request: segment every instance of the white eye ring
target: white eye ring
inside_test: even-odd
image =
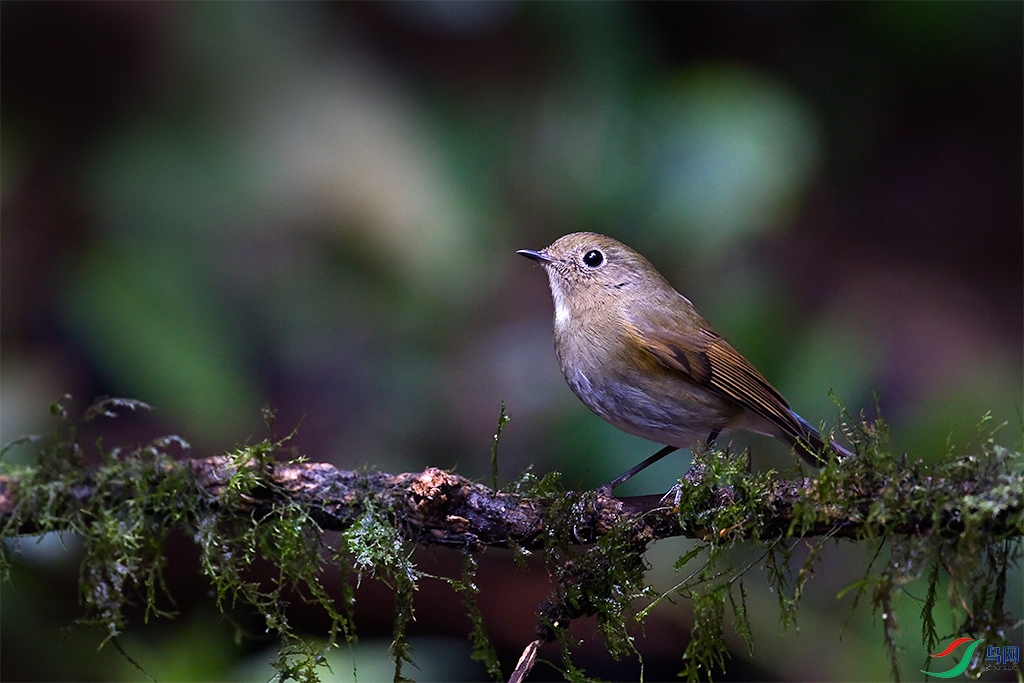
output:
[[[596,249],[591,249],[582,258],[583,263],[590,268],[598,268],[605,262],[605,258],[602,252]]]

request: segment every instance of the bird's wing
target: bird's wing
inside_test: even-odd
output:
[[[677,329],[646,329],[635,327],[641,346],[666,368],[682,373],[697,385],[710,389],[776,425],[796,443],[798,439],[806,439],[809,435],[799,424],[784,397],[727,341],[712,330],[699,327],[695,333],[681,332]]]

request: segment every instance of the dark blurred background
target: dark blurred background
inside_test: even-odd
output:
[[[895,449],[926,460],[979,443],[976,426],[986,412],[1008,423],[996,439],[1012,448],[1020,445],[1024,332],[1024,231],[1022,227],[1022,5],[1018,3],[427,3],[1,3],[2,16],[0,430],[2,441],[54,427],[47,406],[69,392],[78,411],[97,395],[131,396],[154,405],[154,413],[105,424],[106,440],[136,443],[171,431],[187,438],[200,458],[264,436],[260,405],[276,407],[280,433],[302,423],[294,443],[312,460],[402,472],[435,465],[489,482],[489,449],[503,399],[512,418],[499,449],[503,483],[532,463],[538,472],[563,471],[570,486],[595,487],[653,451],[654,445],[619,433],[589,412],[564,385],[551,348],[551,304],[543,271],[513,254],[579,229],[610,233],[645,254],[813,422],[837,422],[830,389],[849,410],[875,416],[875,392]],[[862,575],[875,548],[845,544],[828,548],[804,599],[797,629],[781,630],[777,602],[755,568],[746,582],[756,648],[751,656],[736,636],[725,680],[877,680],[889,677],[881,630],[864,601],[842,630],[853,598],[835,593]],[[24,541],[14,579],[2,589],[0,679],[141,681],[142,675],[89,630],[62,631],[77,616],[75,539]],[[266,680],[275,644],[264,636],[235,645],[233,624],[216,613],[187,538],[181,537],[168,577],[180,617],[143,624],[139,613],[121,642],[157,680]],[[542,568],[516,570],[506,552],[488,550],[481,558],[481,604],[507,671],[533,633],[535,607],[551,586]],[[482,678],[466,643],[467,622],[452,590],[427,580],[418,592],[412,675],[422,681]],[[361,644],[339,654],[325,680],[351,678],[353,655],[362,680],[390,679],[391,593],[368,578],[356,596]],[[638,641],[648,681],[675,677],[693,618],[686,600],[657,607]],[[585,620],[577,663],[608,679],[638,679],[638,661],[612,662]],[[911,586],[901,608],[905,675],[921,666],[919,586]],[[686,470],[689,455],[670,457],[623,487],[623,494],[661,492]],[[651,583],[663,590],[682,579],[671,564],[690,544],[667,540],[650,551]],[[735,446],[752,446],[754,468],[790,469],[795,459],[769,439],[735,437]],[[458,574],[456,554],[437,549],[416,555],[426,572]],[[323,636],[324,618],[296,606],[295,622],[312,637]],[[1019,569],[1011,581],[1010,607],[1022,604]],[[16,463],[32,456],[21,448],[5,456]],[[535,680],[558,675],[540,664]]]

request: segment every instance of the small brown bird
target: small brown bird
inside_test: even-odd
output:
[[[516,253],[541,263],[547,273],[554,303],[554,347],[563,374],[572,391],[595,413],[623,431],[666,445],[662,450],[609,483],[613,488],[672,451],[705,439],[710,443],[724,430],[743,429],[775,437],[796,450],[809,463],[819,467],[826,456],[826,447],[818,431],[792,410],[781,394],[727,341],[697,311],[643,256],[610,237],[581,231],[565,235],[543,250],[521,250]],[[840,456],[852,455],[833,441],[829,449]]]

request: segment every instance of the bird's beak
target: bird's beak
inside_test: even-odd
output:
[[[544,250],[537,251],[524,249],[525,250],[519,250],[515,253],[541,263],[542,264],[550,263],[555,260]]]

